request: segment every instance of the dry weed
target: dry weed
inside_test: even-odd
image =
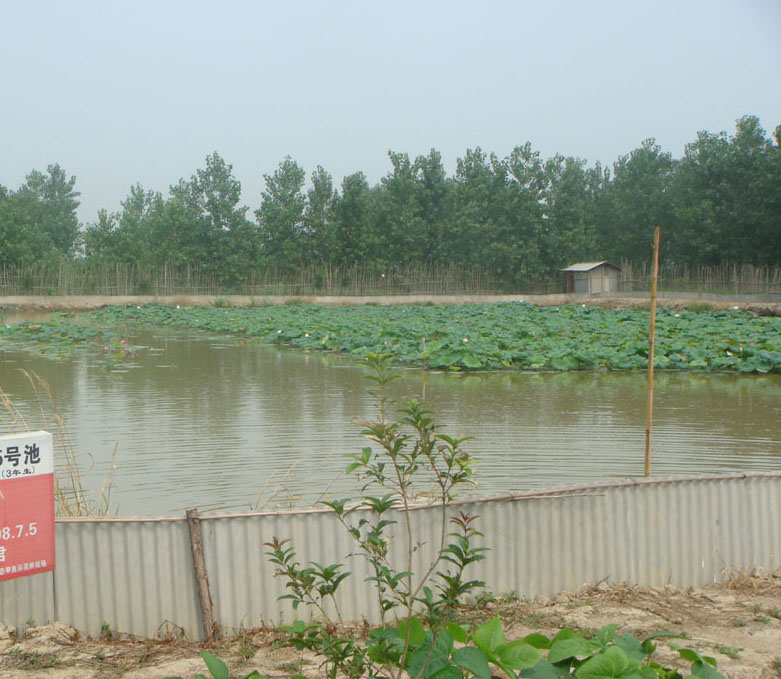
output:
[[[68,432],[64,419],[56,410],[51,388],[47,381],[34,372],[21,370],[31,387],[35,408],[27,417],[18,409],[0,385],[0,422],[5,430],[12,433],[36,430],[50,431],[54,438],[55,469],[55,511],[58,516],[71,517],[108,516],[111,509],[111,493],[117,468],[115,462],[118,448],[116,444],[111,457],[110,473],[96,490],[87,490],[83,482],[82,473],[89,470],[93,462],[91,456],[77,453]]]

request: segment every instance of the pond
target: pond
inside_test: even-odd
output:
[[[171,332],[148,332],[133,336],[131,341],[151,348],[138,353],[133,369],[112,372],[99,357],[83,353],[57,360],[22,351],[0,351],[0,384],[33,429],[46,425],[24,371],[37,373],[51,386],[52,402],[41,405],[47,416],[59,412],[82,463],[85,484],[97,488],[116,465],[111,502],[112,514],[148,516],[179,516],[190,506],[205,512],[231,512],[313,505],[320,497],[344,497],[356,492],[354,479],[343,475],[347,455],[366,445],[354,420],[374,417],[377,403],[366,369],[345,356],[244,342],[238,339]],[[643,475],[646,384],[645,373],[576,372],[558,373],[491,372],[452,374],[402,368],[388,389],[393,400],[424,399],[434,409],[444,432],[474,437],[466,446],[477,460],[475,494],[482,496]],[[657,372],[652,466],[655,477],[781,469],[781,374],[751,375]],[[8,421],[0,420],[0,434],[9,428]]]

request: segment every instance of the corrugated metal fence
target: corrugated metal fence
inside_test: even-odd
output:
[[[494,593],[550,594],[601,581],[650,585],[696,586],[719,579],[730,569],[762,569],[769,573],[781,567],[781,476],[780,472],[715,477],[633,481],[528,493],[453,504],[450,510],[479,515],[479,527],[490,550],[485,560],[471,567],[469,577],[483,579]],[[27,621],[62,621],[95,636],[105,621],[113,630],[149,638],[181,630],[194,640],[204,638],[186,518],[149,520],[135,519],[58,520],[57,524],[57,571],[0,583],[0,621],[23,628]],[[277,599],[285,588],[266,558],[264,543],[275,536],[294,539],[300,562],[345,563],[353,575],[342,584],[339,606],[344,619],[375,620],[378,612],[365,579],[368,564],[351,554],[355,548],[332,512],[312,510],[299,512],[265,513],[201,518],[204,551],[217,624],[227,630],[292,620],[292,608]],[[418,574],[435,551],[441,508],[427,507],[411,510],[412,525],[423,545],[414,555]]]

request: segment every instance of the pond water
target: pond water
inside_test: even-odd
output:
[[[118,514],[151,516],[182,515],[188,506],[208,513],[311,505],[323,496],[344,497],[356,491],[352,477],[344,477],[345,454],[359,451],[365,443],[354,420],[375,416],[377,404],[364,368],[346,357],[247,343],[222,337],[149,332],[132,338],[133,342],[151,347],[136,354],[136,367],[123,371],[110,371],[98,355],[78,354],[58,361],[22,351],[0,351],[0,384],[33,429],[46,425],[23,371],[33,371],[50,384],[53,404],[43,403],[45,413],[59,412],[83,465],[85,485],[98,486],[116,464],[111,506]],[[480,496],[643,475],[646,392],[646,374],[598,373],[511,373],[445,374],[403,369],[388,388],[392,399],[425,399],[435,411],[445,433],[473,436],[467,447],[478,461],[474,493]],[[781,375],[724,375],[657,372],[652,464],[654,477],[781,469]],[[9,422],[0,418],[0,434],[9,429]]]

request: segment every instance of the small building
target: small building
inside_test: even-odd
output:
[[[567,293],[582,294],[590,294],[613,293],[618,292],[620,267],[605,261],[598,262],[582,262],[573,264],[561,270],[567,274]]]

